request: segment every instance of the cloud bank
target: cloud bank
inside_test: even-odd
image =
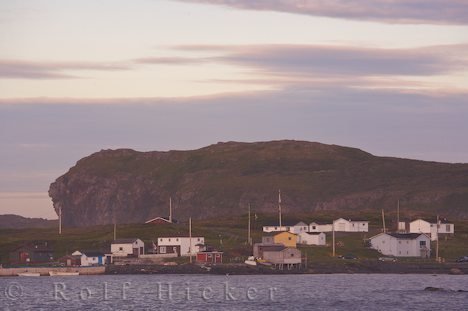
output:
[[[468,24],[468,2],[464,0],[355,0],[351,1],[347,0],[276,0],[272,1],[268,0],[179,0],[177,1],[221,5],[241,9],[285,12],[289,13],[338,18],[373,21],[388,23],[438,24]]]

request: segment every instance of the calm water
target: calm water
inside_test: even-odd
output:
[[[0,278],[0,305],[3,310],[183,310],[282,310],[286,311],[293,310],[468,310],[468,292],[457,292],[458,289],[468,291],[468,276],[430,275],[366,275],[362,274],[346,275],[336,275],[234,276],[166,275],[134,275],[24,278],[16,277]],[[444,288],[444,291],[430,292],[423,289],[429,286]]]

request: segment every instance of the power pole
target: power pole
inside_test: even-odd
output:
[[[385,218],[384,211],[382,208],[382,216],[383,228],[383,232],[386,233]]]
[[[170,197],[169,202],[169,222],[172,223],[172,197]]]
[[[62,209],[63,208],[59,207],[59,235],[63,234],[62,233]]]
[[[114,220],[114,242],[116,239],[116,233],[117,235],[116,227],[116,223]]]
[[[397,232],[401,231],[400,230],[400,201],[398,198],[397,205]]]
[[[438,235],[439,229],[439,215],[437,215],[436,234],[436,261],[439,262],[440,262],[439,257],[439,239]]]
[[[249,202],[248,209],[248,244],[251,245],[252,245],[251,232],[251,205]]]
[[[279,190],[278,193],[278,204],[279,220],[279,225],[281,231],[282,223],[282,216],[281,199],[281,190]]]
[[[190,216],[189,221],[189,243],[190,245],[189,250],[190,262],[191,264],[193,260],[192,257],[192,220]]]
[[[333,241],[332,246],[333,244],[332,249],[332,256],[335,257],[335,231],[334,222],[336,221],[333,221],[332,226],[332,243]]]

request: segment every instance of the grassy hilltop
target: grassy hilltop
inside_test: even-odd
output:
[[[236,217],[246,213],[248,203],[255,205],[258,212],[268,213],[274,211],[278,198],[277,191],[281,188],[284,211],[292,214],[337,211],[359,213],[367,210],[380,211],[380,209],[393,210],[398,199],[407,211],[439,214],[445,217],[468,218],[468,164],[450,164],[374,156],[359,149],[301,141],[274,141],[257,143],[222,143],[191,151],[142,152],[126,149],[101,151],[80,160],[65,174],[51,184],[49,193],[56,209],[62,208],[64,224],[68,226],[89,226],[114,223],[140,223],[157,216],[168,216],[168,198],[173,197],[174,215],[178,220],[185,221],[190,217],[197,219],[206,219],[229,216]]]

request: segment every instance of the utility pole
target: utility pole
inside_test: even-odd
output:
[[[249,202],[248,209],[248,244],[251,245],[252,245],[251,232],[251,205]]]
[[[116,236],[117,232],[116,227],[116,223],[114,220],[114,242],[116,240]]]
[[[279,220],[279,225],[281,231],[282,223],[282,217],[281,200],[281,190],[279,190],[278,193],[278,204]]]
[[[59,235],[63,234],[62,233],[62,207],[59,207]]]
[[[383,232],[386,233],[385,219],[384,210],[383,208],[382,210],[382,216],[383,228]]]
[[[192,263],[192,233],[192,220],[190,216],[189,221],[189,241],[190,245],[189,249],[190,263]]]
[[[401,231],[400,230],[400,201],[398,198],[397,205],[397,232]]]
[[[335,257],[335,231],[334,222],[336,221],[333,221],[332,224],[332,243],[333,241],[332,246],[332,256]]]
[[[437,215],[436,234],[436,261],[439,262],[440,262],[439,255],[439,238],[438,235],[440,222],[439,224],[439,215]]]
[[[169,222],[172,223],[172,197],[170,197],[169,202]]]

